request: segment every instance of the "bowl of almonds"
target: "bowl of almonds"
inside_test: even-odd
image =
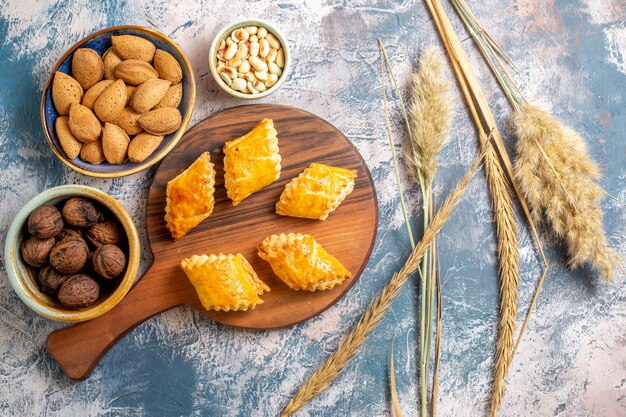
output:
[[[165,35],[157,31],[137,26],[117,26],[96,32],[78,42],[61,57],[53,69],[44,89],[41,102],[42,125],[47,142],[57,157],[68,166],[85,175],[108,178],[120,177],[141,171],[160,161],[177,143],[185,132],[191,118],[195,99],[195,83],[192,67],[180,47]]]
[[[270,23],[256,19],[247,19],[234,22],[227,26],[218,33],[212,42],[209,53],[209,66],[216,83],[226,92],[235,97],[245,99],[256,99],[264,97],[277,90],[285,80],[289,72],[291,59],[287,41],[278,29]]]
[[[94,188],[77,185],[67,185],[49,189],[33,198],[17,214],[7,234],[5,249],[6,271],[11,284],[17,294],[32,310],[48,318],[66,322],[77,322],[92,319],[111,309],[128,293],[136,277],[140,256],[140,244],[136,228],[126,209],[110,195]]]

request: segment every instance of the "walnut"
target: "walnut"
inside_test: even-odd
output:
[[[48,264],[48,260],[51,250],[55,244],[55,239],[51,237],[47,239],[38,239],[35,237],[31,237],[27,240],[22,242],[21,249],[22,258],[28,265],[39,268]]]
[[[66,223],[72,226],[88,228],[101,221],[102,220],[102,216],[96,208],[95,204],[91,201],[84,198],[74,197],[66,201],[62,209],[62,216]]]
[[[94,304],[98,299],[100,291],[98,283],[88,275],[81,274],[71,276],[64,282],[59,291],[58,296],[59,301],[66,307],[74,309],[86,308]]]
[[[41,288],[44,292],[54,296],[57,295],[60,288],[67,279],[70,278],[70,275],[63,275],[58,272],[51,266],[46,266],[39,271],[38,278],[39,283]]]
[[[27,221],[29,233],[39,239],[47,239],[56,236],[63,229],[64,225],[61,214],[55,206],[51,205],[43,205],[34,210],[30,215]]]
[[[116,278],[122,274],[126,265],[126,257],[122,250],[116,246],[112,245],[102,245],[93,253],[92,260],[93,267],[96,273],[105,278],[110,279]]]
[[[106,222],[99,223],[91,227],[86,233],[86,237],[87,241],[97,248],[103,245],[109,244],[112,245],[116,245],[120,242],[122,230],[118,222],[114,221],[104,221]]]
[[[87,245],[82,238],[68,237],[55,245],[50,252],[50,263],[56,270],[62,274],[74,274],[82,268],[86,261],[89,255],[89,251]]]
[[[79,230],[68,228],[64,228],[56,237],[57,241],[59,242],[64,239],[70,237],[79,238],[83,238],[81,231]]]

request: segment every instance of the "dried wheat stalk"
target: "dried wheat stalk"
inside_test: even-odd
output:
[[[581,136],[570,128],[565,126],[550,114],[537,106],[523,102],[519,111],[515,112],[512,119],[518,140],[516,145],[517,155],[515,166],[517,177],[529,203],[533,216],[538,221],[544,214],[556,236],[566,243],[570,258],[569,265],[574,268],[587,263],[600,270],[603,278],[609,281],[613,272],[619,264],[619,257],[615,251],[608,246],[602,222],[602,212],[598,203],[603,194],[603,189],[594,182],[600,177],[599,169],[588,154],[585,143]]]
[[[422,239],[413,251],[400,271],[393,275],[390,281],[383,289],[380,295],[373,300],[364,314],[348,336],[342,341],[335,352],[314,372],[291,399],[281,413],[283,417],[291,415],[314,397],[325,391],[334,380],[349,363],[374,329],[378,326],[384,315],[398,295],[411,274],[416,271],[426,250],[431,244],[436,235],[448,220],[477,170],[486,152],[491,147],[489,143],[474,161],[471,167],[448,197],[434,217],[430,225],[425,231]]]
[[[504,391],[505,380],[512,357],[514,342],[515,320],[517,309],[517,289],[519,281],[519,253],[517,241],[517,229],[512,200],[509,191],[510,184],[505,173],[505,167],[510,178],[514,182],[510,160],[504,146],[494,118],[467,57],[453,28],[439,0],[425,0],[428,6],[448,52],[460,85],[478,130],[480,140],[483,144],[489,135],[493,135],[499,155],[490,147],[485,157],[485,165],[496,224],[499,265],[501,305],[493,389],[491,400],[491,415],[496,416]],[[525,202],[521,201],[526,212],[528,211]],[[516,184],[513,188],[520,194]]]
[[[407,157],[413,174],[421,189],[422,196],[424,229],[428,227],[433,215],[433,197],[432,186],[438,167],[438,154],[447,140],[453,116],[452,99],[448,81],[441,78],[442,68],[442,58],[436,47],[428,47],[421,56],[417,70],[412,73],[412,95],[408,111],[409,149]],[[424,255],[421,266],[420,335],[420,404],[422,417],[427,416],[428,396],[428,375],[431,347],[437,271],[437,262],[436,239]],[[431,400],[431,405],[436,411],[436,405]],[[385,46],[381,45],[383,52]]]

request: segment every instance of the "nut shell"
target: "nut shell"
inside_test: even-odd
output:
[[[164,137],[163,135],[153,135],[147,132],[143,132],[135,136],[135,137],[131,142],[128,149],[128,157],[131,162],[141,162],[147,158],[158,148]]]
[[[157,71],[161,79],[167,80],[173,83],[179,83],[182,79],[183,76],[181,67],[177,60],[172,55],[165,51],[157,49],[154,58],[154,67]]]
[[[69,118],[66,116],[61,116],[56,119],[55,124],[55,130],[61,146],[68,158],[72,159],[79,155],[83,143],[74,137],[69,127]]]
[[[90,228],[86,233],[86,239],[91,245],[97,248],[103,245],[116,245],[120,242],[122,234],[121,226],[115,221],[104,221],[106,222],[99,223]]]
[[[34,210],[29,216],[27,224],[28,224],[29,233],[39,239],[47,239],[55,236],[63,230],[64,225],[61,214],[55,206],[51,205],[43,205]]]
[[[82,160],[91,164],[98,164],[102,163],[105,159],[101,138],[93,142],[83,144],[80,150],[80,157]]]
[[[74,53],[71,65],[73,78],[77,80],[83,89],[83,90],[87,90],[103,78],[104,72],[104,67],[102,59],[95,50],[88,48],[79,48]]]
[[[77,103],[72,103],[69,112],[69,120],[68,122],[70,131],[75,138],[84,143],[88,143],[96,141],[100,137],[101,131],[101,125],[99,120],[93,112],[87,107]]]
[[[103,122],[110,122],[114,121],[125,106],[127,93],[124,81],[120,80],[116,80],[105,89],[98,97],[95,101],[93,106],[93,110],[96,116]]]
[[[138,120],[141,115],[142,114],[135,112],[129,105],[121,111],[116,120],[115,123],[118,126],[129,136],[136,135],[143,132],[143,128],[139,125]]]
[[[56,72],[53,80],[52,89],[52,97],[55,108],[60,115],[68,115],[72,103],[80,103],[83,95],[83,90],[79,83],[73,78],[67,74],[60,72]]]
[[[147,62],[151,62],[153,60],[156,48],[154,44],[151,41],[141,37],[132,35],[113,35],[111,38],[113,48],[119,57],[125,60],[133,59],[140,60]]]
[[[59,242],[64,239],[70,237],[78,238],[82,238],[82,236],[81,231],[65,227],[59,234],[56,235],[57,242]]]
[[[179,110],[175,108],[171,108],[161,108],[153,110],[143,114],[138,120],[138,122],[143,129],[154,135],[166,135],[175,132],[180,126],[182,122],[182,116]]]
[[[38,268],[45,266],[48,264],[49,255],[55,244],[55,239],[51,238],[40,240],[35,237],[31,237],[21,244],[21,252],[24,262],[31,266]]]
[[[70,278],[70,275],[64,275],[57,272],[54,268],[50,266],[46,266],[39,271],[38,275],[38,279],[41,290],[49,295],[56,296],[62,286],[66,280]]]
[[[71,226],[88,228],[102,220],[102,216],[98,211],[94,203],[84,198],[78,197],[73,197],[66,201],[62,209],[62,215],[65,222]]]
[[[104,77],[107,79],[112,80],[116,79],[114,72],[116,67],[122,60],[115,52],[113,48],[111,47],[104,53],[102,58],[104,66]]]
[[[176,108],[180,104],[182,97],[183,92],[182,83],[178,83],[170,86],[167,91],[165,95],[161,100],[154,108],[155,109],[167,107],[172,107]]]
[[[118,277],[123,273],[126,266],[126,257],[122,250],[116,246],[112,245],[101,245],[94,253],[92,257],[92,262],[94,270],[97,274],[107,279],[112,279]]]
[[[95,84],[87,90],[83,96],[81,104],[87,107],[92,111],[95,103],[98,98],[113,82],[113,80],[105,79]]]
[[[123,129],[116,125],[111,123],[105,123],[105,126],[103,130],[102,141],[103,150],[105,158],[110,164],[122,164],[127,158],[127,152],[130,139]]]
[[[150,79],[154,79],[158,78],[158,73],[150,64],[144,61],[132,59],[128,59],[121,62],[116,66],[114,74],[116,77],[121,79],[127,84],[137,86]]]
[[[67,308],[76,309],[89,307],[95,303],[98,299],[100,291],[98,283],[88,275],[82,274],[78,275],[74,275],[67,279],[61,287],[58,296],[59,301]]]
[[[50,252],[50,263],[56,270],[62,274],[74,274],[80,270],[85,264],[89,255],[89,251],[87,245],[84,240],[79,238],[70,237],[61,241],[54,246]]]

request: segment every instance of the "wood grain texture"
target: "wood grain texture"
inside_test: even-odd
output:
[[[186,133],[182,141],[161,163],[149,191],[146,213],[149,242],[154,255],[154,264],[118,306],[99,318],[52,332],[48,339],[48,349],[70,378],[83,379],[89,376],[106,351],[130,330],[153,315],[181,304],[187,304],[221,323],[244,328],[267,329],[288,326],[305,320],[323,311],[342,297],[354,283],[366,265],[376,237],[378,213],[376,197],[370,173],[360,155],[346,137],[330,124],[310,113],[285,106],[264,104],[238,107],[220,112],[202,121]],[[242,253],[271,291],[263,296],[264,303],[251,310],[243,312],[208,312],[202,307],[193,287],[180,267],[181,260],[193,254]],[[293,291],[274,275],[269,265],[257,256],[257,246],[267,235],[291,232],[310,233],[329,252],[339,259],[352,272],[352,277],[333,289],[319,292]],[[272,118],[277,131],[282,162],[281,176],[276,182],[252,195],[235,207],[227,197],[223,179],[222,150],[224,142],[239,137],[253,128],[256,123],[266,117]],[[340,167],[354,169],[358,172],[354,190],[326,221],[285,217],[275,214],[275,205],[286,183],[303,171],[312,161]],[[164,211],[167,182],[184,170],[204,151],[209,151],[217,172],[216,181],[215,208],[211,216],[181,239],[175,242],[165,226]]]

